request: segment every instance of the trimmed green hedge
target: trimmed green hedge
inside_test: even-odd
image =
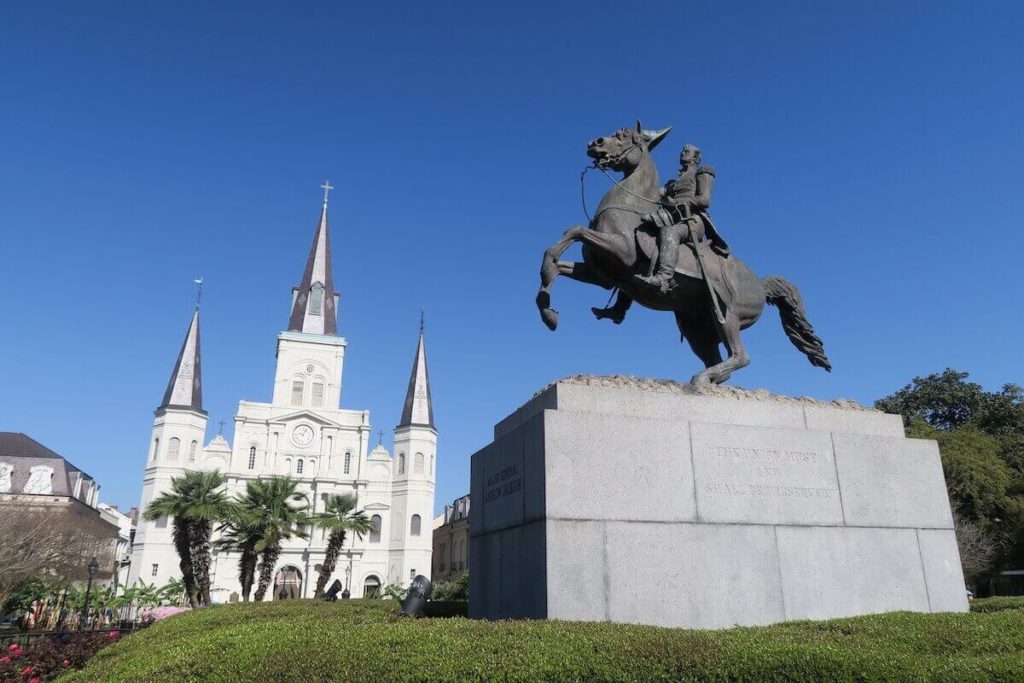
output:
[[[463,617],[467,617],[468,613],[468,601],[462,600],[435,601],[431,600],[426,603],[424,612],[424,616],[434,618]]]
[[[981,598],[971,601],[970,608],[972,612],[988,613],[1009,610],[1024,610],[1024,596],[998,596],[1000,597]]]
[[[618,624],[547,621],[484,622],[459,618],[414,620],[395,616],[393,601],[356,600],[332,603],[300,601],[224,605],[168,618],[100,652],[83,670],[66,676],[62,681],[160,681],[288,682],[364,681],[368,682],[455,681],[647,682],[652,681],[1024,681],[1024,611],[1009,610],[993,613],[917,614],[903,612],[821,622],[795,622],[773,626],[712,631],[693,631]]]

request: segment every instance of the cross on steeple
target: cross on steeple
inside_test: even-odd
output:
[[[202,287],[204,280],[201,276],[193,280],[193,283],[197,286],[196,301],[196,309],[198,309],[200,305],[201,301]]]
[[[220,427],[219,434],[222,435],[223,435],[223,430],[224,422],[225,421],[221,420],[219,422],[219,429]]]
[[[328,202],[328,194],[331,189],[334,189],[334,187],[330,185],[329,181],[325,181],[325,183],[320,186],[324,191],[324,199],[323,201],[325,207]]]

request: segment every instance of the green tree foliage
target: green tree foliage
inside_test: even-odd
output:
[[[218,472],[189,471],[180,477],[173,478],[170,491],[162,493],[150,503],[143,516],[147,521],[154,521],[163,517],[172,517],[172,538],[177,551],[185,589],[192,607],[198,607],[202,604],[211,604],[210,591],[210,540],[213,524],[228,517],[231,510],[230,502],[223,488],[225,477]]]
[[[298,481],[286,476],[277,476],[267,479],[250,482],[242,504],[247,510],[247,525],[257,531],[259,538],[254,547],[259,558],[258,573],[258,583],[255,595],[255,601],[262,601],[273,579],[273,571],[280,555],[282,542],[293,537],[308,538],[308,534],[299,530],[299,526],[310,522],[306,512],[308,505],[304,496],[297,491]]]
[[[221,530],[222,534],[215,544],[221,551],[239,554],[239,576],[243,601],[248,603],[254,582],[258,559],[256,548],[262,537],[257,499],[253,487],[254,482],[248,482],[246,493],[233,507]]]
[[[371,531],[372,523],[363,510],[356,510],[356,496],[349,494],[334,494],[327,498],[325,511],[313,516],[312,521],[318,527],[328,531],[328,544],[316,585],[315,598],[323,597],[327,583],[336,567],[338,557],[345,541],[346,534],[350,531],[360,538]]]
[[[971,426],[991,435],[1007,438],[1012,442],[1024,438],[1024,389],[1014,384],[1007,384],[998,392],[986,392],[979,384],[967,381],[969,374],[946,368],[943,372],[916,378],[907,386],[891,395],[876,401],[876,408],[891,413],[901,414],[909,425],[915,418],[920,418],[936,429],[946,431]]]
[[[983,574],[985,569],[1004,565],[1009,560],[1020,561],[1024,539],[1024,389],[1009,383],[997,392],[986,392],[979,384],[968,381],[968,373],[947,369],[942,372],[915,379],[902,389],[875,402],[878,409],[903,415],[910,437],[936,439],[939,443],[950,498],[959,519],[972,524],[972,535],[977,541],[979,530],[989,535],[997,550],[988,562],[964,562],[978,568],[973,579]],[[962,555],[965,548],[961,538]]]

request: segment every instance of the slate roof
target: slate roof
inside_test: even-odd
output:
[[[435,429],[431,395],[426,361],[423,323],[421,318],[420,332],[415,356],[399,427],[408,426],[424,426]]]
[[[192,317],[180,350],[165,393],[158,410],[171,407],[192,409],[204,413],[202,406],[200,337],[199,326],[199,310],[197,306]]]
[[[75,466],[62,456],[23,433],[15,432],[0,432],[0,461],[14,465],[12,493],[21,493],[29,476],[29,469],[33,462],[46,461],[46,467],[53,467],[52,495],[73,495],[76,481],[81,478],[90,482],[96,482],[92,477]]]
[[[333,285],[332,263],[327,218],[327,204],[325,200],[300,284],[296,289],[296,293],[291,312],[288,329],[290,331],[315,333],[329,335],[337,335],[337,312],[335,308],[335,291]],[[306,323],[308,306],[313,285],[318,282],[323,286],[323,296],[321,305],[322,323],[322,330],[309,328]]]

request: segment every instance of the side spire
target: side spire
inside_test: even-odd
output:
[[[337,335],[336,311],[327,217],[328,193],[332,186],[325,181],[322,210],[300,284],[295,291],[288,329],[292,331],[331,335]]]
[[[423,312],[421,311],[420,327],[417,347],[400,423],[397,427],[416,426],[423,426],[435,429],[425,352]]]
[[[169,408],[185,408],[202,412],[201,368],[199,317],[199,307],[197,303],[163,398],[158,410]]]

